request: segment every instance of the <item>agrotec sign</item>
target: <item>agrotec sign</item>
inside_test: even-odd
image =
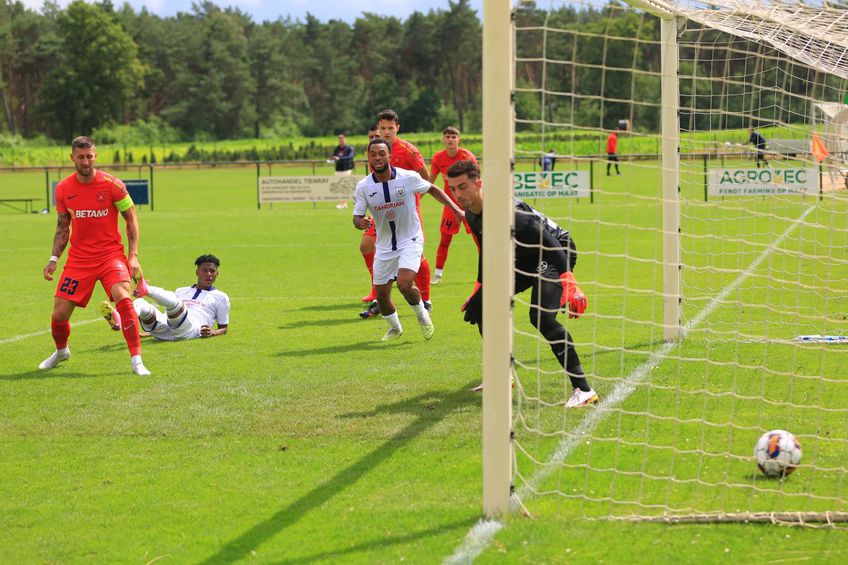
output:
[[[709,171],[708,186],[708,194],[714,196],[757,196],[761,195],[814,194],[818,193],[818,170],[807,168],[782,168],[764,167],[762,168],[729,168],[713,169]]]
[[[590,197],[590,180],[588,171],[550,171],[548,172],[533,172],[513,173],[513,187],[515,197],[524,199],[533,198],[578,197]]]

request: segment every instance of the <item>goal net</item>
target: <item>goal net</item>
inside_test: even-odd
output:
[[[759,520],[811,524],[838,524],[848,513],[848,192],[845,188],[848,109],[848,19],[828,2],[650,0],[630,3],[553,1],[519,2],[514,8],[514,194],[570,232],[578,252],[574,275],[588,298],[588,311],[579,319],[557,316],[570,334],[588,381],[601,398],[599,404],[574,410],[564,407],[573,390],[550,346],[530,322],[538,313],[529,291],[514,295],[513,328],[512,500],[532,513],[559,512],[571,517],[660,520]],[[785,479],[769,479],[759,472],[752,452],[759,436],[777,428],[795,434],[804,453],[799,468]]]

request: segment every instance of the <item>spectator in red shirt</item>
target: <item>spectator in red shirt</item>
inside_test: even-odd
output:
[[[620,176],[619,165],[618,166],[619,159],[617,154],[618,128],[610,133],[607,142],[607,168],[606,173],[608,177],[610,174],[610,167],[613,163],[615,166],[616,175]]]

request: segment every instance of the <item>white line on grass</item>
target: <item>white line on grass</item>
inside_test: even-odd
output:
[[[41,330],[41,331],[25,334],[15,336],[8,338],[0,339],[0,345],[14,342],[51,333],[51,330]],[[92,323],[97,321],[102,318],[94,318],[96,319],[87,320],[79,322],[76,322],[72,325],[76,326],[80,326]]]
[[[665,343],[623,380],[616,385],[610,394],[588,413],[568,438],[562,440],[549,462],[530,478],[527,485],[523,486],[517,493],[519,500],[525,501],[532,498],[534,488],[549,476],[566,458],[585,436],[591,433],[603,419],[628,398],[653,369],[657,367],[681,341]],[[683,335],[703,322],[730,294],[736,290],[815,208],[813,204],[796,220],[731,283],[727,286],[684,326]],[[503,522],[496,520],[481,520],[471,529],[461,545],[444,561],[445,565],[458,565],[471,563],[491,542],[495,534],[504,527]]]

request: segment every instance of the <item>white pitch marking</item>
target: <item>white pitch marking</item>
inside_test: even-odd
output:
[[[563,461],[587,434],[592,432],[602,420],[627,399],[645,377],[665,359],[670,351],[681,342],[665,343],[621,382],[614,387],[613,391],[593,409],[587,415],[575,429],[571,436],[562,440],[548,464],[530,478],[527,485],[523,486],[516,494],[523,502],[532,498],[532,490],[553,472],[555,466]],[[726,287],[703,309],[684,326],[684,339],[687,331],[701,324],[726,298],[730,294],[736,290],[759,266],[815,208],[813,204],[766,249],[730,284]],[[492,520],[479,522],[472,529],[461,544],[443,563],[452,565],[469,564],[491,543],[495,533],[504,527],[503,521]]]
[[[15,336],[8,338],[0,339],[0,345],[15,342],[33,337],[36,337],[51,333],[51,330],[41,330],[41,331],[25,334]],[[72,325],[75,327],[84,325],[96,322],[102,318],[97,318],[95,319],[82,321],[80,322],[76,322]]]

